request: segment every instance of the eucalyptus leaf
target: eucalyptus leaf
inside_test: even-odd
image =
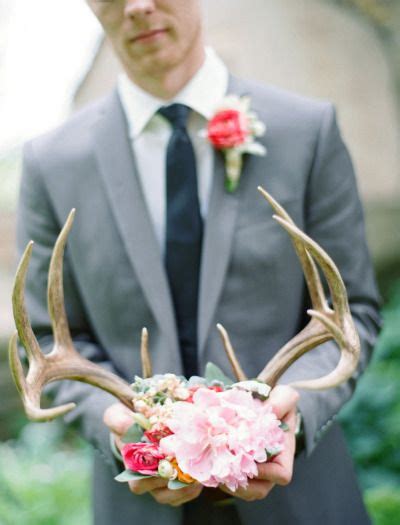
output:
[[[127,431],[123,436],[121,440],[125,443],[137,443],[141,441],[143,434],[143,430],[141,426],[137,423],[134,423]]]
[[[129,470],[125,470],[125,471],[121,473],[114,478],[116,481],[121,482],[135,481],[152,477],[152,476],[143,475]]]
[[[281,429],[285,432],[289,431],[290,429],[290,428],[286,422],[282,421],[281,421],[279,426],[280,426]]]
[[[188,486],[189,486],[189,484],[181,482],[178,480],[169,480],[168,485],[168,489],[173,490],[179,490]]]
[[[213,363],[209,362],[206,366],[205,373],[205,377],[208,384],[215,382],[219,382],[226,386],[230,386],[233,382],[230,378],[225,375],[222,370]]]

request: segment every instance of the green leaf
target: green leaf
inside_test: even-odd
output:
[[[279,426],[280,426],[281,429],[285,432],[289,431],[290,429],[290,428],[287,423],[286,423],[283,421],[281,421]]]
[[[143,430],[141,426],[137,423],[134,423],[127,431],[123,436],[121,440],[125,443],[135,443],[140,442],[143,435]]]
[[[177,480],[169,480],[168,485],[168,489],[173,490],[179,490],[188,486],[189,486],[189,484],[181,482]]]
[[[220,382],[224,385],[227,386],[232,385],[233,381],[223,373],[221,369],[214,364],[210,362],[206,365],[205,373],[205,377],[207,381],[209,384],[215,381]]]
[[[125,470],[125,471],[116,476],[114,479],[119,482],[125,482],[144,479],[152,477],[153,476],[143,475],[129,470]]]

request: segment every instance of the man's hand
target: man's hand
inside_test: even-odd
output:
[[[172,506],[179,506],[198,497],[203,489],[202,485],[198,483],[194,483],[184,488],[177,490],[171,490],[167,488],[168,481],[161,478],[156,477],[135,481],[129,481],[130,491],[137,495],[141,495],[149,492],[159,504],[168,504]],[[105,424],[110,430],[113,435],[117,448],[121,451],[124,445],[122,437],[133,424],[132,412],[126,407],[120,403],[115,403],[108,408],[104,413],[103,420]]]
[[[248,489],[243,489],[239,488],[236,492],[232,492],[226,486],[220,486],[220,489],[231,495],[247,501],[251,501],[264,499],[276,484],[283,486],[288,485],[292,478],[295,449],[296,443],[295,438],[296,416],[296,408],[299,395],[296,390],[288,386],[278,385],[271,392],[267,403],[271,404],[277,417],[288,425],[289,429],[285,434],[284,449],[282,452],[266,463],[259,464],[258,469],[258,476],[249,481]]]

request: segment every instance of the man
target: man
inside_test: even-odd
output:
[[[128,412],[104,393],[78,383],[63,383],[57,390],[56,403],[75,400],[79,407],[70,416],[103,456],[95,461],[94,502],[96,525],[133,522],[173,524],[205,522],[225,523],[368,524],[341,433],[336,424],[321,438],[354,388],[356,378],[365,366],[378,331],[377,296],[364,238],[362,214],[351,164],[336,125],[334,112],[330,104],[308,100],[270,87],[264,88],[230,77],[220,59],[204,49],[199,0],[87,0],[90,7],[101,22],[125,71],[112,95],[77,114],[62,127],[25,145],[18,228],[20,250],[31,237],[37,242],[26,292],[32,323],[43,347],[52,343],[45,307],[46,272],[54,240],[71,207],[77,207],[77,216],[67,250],[65,268],[66,307],[75,344],[82,354],[128,379],[139,373],[138,339],[141,326],[148,326],[155,372],[203,371],[205,363],[211,360],[230,373],[213,325],[219,320],[229,329],[247,375],[254,378],[276,351],[302,327],[308,299],[300,268],[287,236],[270,218],[271,212],[255,190],[260,183],[289,211],[296,223],[327,250],[339,266],[347,286],[352,311],[362,342],[362,356],[356,376],[334,391],[298,394],[290,387],[276,387],[270,398],[279,416],[290,424],[285,451],[273,464],[260,465],[258,478],[251,481],[248,489],[235,492],[232,506],[221,507],[197,484],[179,491],[169,491],[162,480],[132,482],[129,489],[112,481],[118,466],[110,451],[108,426],[116,445],[131,422]],[[269,152],[265,158],[247,157],[237,191],[225,192],[223,159],[200,135],[216,104],[227,94],[250,95],[252,108],[269,128],[263,140]],[[338,356],[335,344],[328,342],[301,359],[288,370],[281,382],[321,376],[334,368]],[[303,417],[306,451],[299,448],[291,483],[292,470],[294,457],[294,423],[297,404]],[[180,115],[171,115],[171,105]],[[170,180],[181,180],[175,188]]]

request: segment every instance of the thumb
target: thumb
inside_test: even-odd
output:
[[[278,385],[272,389],[268,399],[268,403],[272,406],[274,412],[279,419],[283,419],[287,414],[295,409],[299,398],[299,393],[293,388],[289,386],[283,385]]]
[[[123,436],[127,431],[133,424],[134,420],[132,416],[132,412],[126,407],[120,403],[115,403],[106,409],[103,416],[103,421],[110,431],[119,436]]]

